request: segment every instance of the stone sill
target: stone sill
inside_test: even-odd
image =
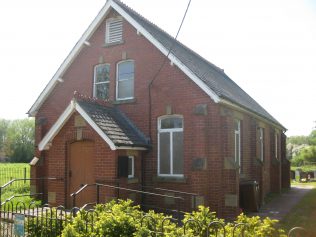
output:
[[[126,99],[113,101],[113,105],[127,104],[132,103],[136,103],[137,100],[134,98],[132,99]]]
[[[175,177],[169,176],[171,177],[163,176],[155,176],[157,177],[153,177],[153,181],[155,182],[168,183],[187,183],[187,177]]]

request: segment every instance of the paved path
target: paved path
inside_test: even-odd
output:
[[[302,197],[310,191],[313,187],[314,186],[307,186],[292,185],[290,191],[282,193],[280,196],[276,197],[268,203],[264,205],[261,207],[259,212],[255,213],[249,213],[249,215],[257,215],[264,218],[266,217],[270,217],[270,218],[279,220],[283,219],[288,212],[299,202]]]

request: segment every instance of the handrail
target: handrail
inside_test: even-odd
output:
[[[175,196],[167,195],[160,194],[154,193],[143,191],[132,189],[121,187],[120,187],[109,185],[97,183],[94,185],[100,186],[107,187],[111,188],[124,190],[127,191],[132,191],[137,193],[153,195],[154,196],[166,197],[180,200],[184,201],[184,198]]]
[[[13,183],[17,181],[23,181],[30,180],[28,181],[35,180],[63,180],[63,178],[49,177],[43,177],[39,178],[23,178],[13,179],[8,182],[5,184],[1,186],[0,187],[0,201],[1,203],[2,194],[2,190]]]
[[[4,202],[0,203],[0,207],[13,199],[17,197],[31,196],[42,195],[44,194],[42,193],[35,193],[33,194],[28,194],[14,195],[6,199]]]
[[[6,187],[16,181],[20,181],[33,180],[63,180],[63,178],[47,177],[48,178],[42,177],[44,178],[23,178],[13,179],[11,180],[7,183],[1,186],[0,189],[2,189]]]
[[[185,192],[181,191],[168,189],[160,188],[152,186],[140,186],[144,188],[149,188],[162,191],[171,192],[179,194],[181,194],[193,196],[198,196],[198,194],[194,193]]]
[[[86,184],[79,189],[79,190],[75,192],[70,195],[73,198],[72,203],[73,207],[77,206],[76,205],[76,196],[79,194],[88,187],[91,186],[95,186],[97,189],[97,199],[96,203],[98,204],[99,203],[100,187],[106,187],[114,189],[121,190],[130,191],[136,193],[144,194],[161,197],[175,199],[173,200],[177,201],[177,210],[175,210],[178,214],[178,219],[180,222],[180,201],[184,201],[184,198],[182,197],[167,195],[149,192],[143,191],[127,188],[116,186],[98,183],[93,183],[95,184]]]
[[[91,184],[89,185],[90,184],[87,184],[83,185],[80,189],[75,192],[70,194],[71,198],[72,197],[78,194],[86,188],[86,187],[91,186]]]

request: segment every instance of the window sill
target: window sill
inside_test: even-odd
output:
[[[183,176],[184,177],[170,176],[155,176],[157,177],[153,177],[153,181],[156,182],[163,182],[161,183],[165,182],[168,183],[166,182],[179,183],[187,183],[187,178]]]
[[[129,178],[127,179],[127,183],[130,184],[138,183],[139,181],[140,180],[136,177],[132,177],[134,178]]]
[[[124,104],[132,103],[136,103],[137,100],[134,98],[132,99],[125,99],[113,101],[114,106],[115,105]]]
[[[102,46],[105,48],[106,48],[118,45],[124,44],[125,42],[123,39],[122,41],[110,43],[106,43]]]

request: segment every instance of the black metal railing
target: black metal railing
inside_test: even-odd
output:
[[[0,203],[2,199],[2,194],[4,189],[11,186],[13,183],[18,182],[22,182],[23,180],[23,182],[35,180],[41,180],[42,182],[42,186],[44,186],[44,181],[59,181],[63,180],[63,178],[47,177],[43,177],[39,178],[23,178],[13,179],[8,182],[5,184],[1,186],[0,187]]]
[[[67,225],[74,223],[74,218],[80,214],[81,218],[81,222],[80,232],[86,236],[90,233],[95,230],[95,226],[96,222],[100,221],[100,213],[92,209],[85,211],[76,207],[69,210],[62,206],[52,207],[49,205],[43,205],[43,206],[33,203],[26,205],[23,202],[15,204],[11,201],[7,201],[3,206],[4,210],[0,216],[0,237],[8,237],[15,236],[15,223],[14,221],[15,215],[21,215],[24,219],[25,224],[23,225],[24,236],[41,236],[54,237],[61,236],[62,232]],[[143,211],[140,216],[134,216],[129,213],[124,213],[132,218],[134,223],[139,223],[140,226],[148,230],[151,236],[157,237],[168,236],[168,230],[167,226],[171,223],[175,224],[178,228],[182,229],[182,233],[181,237],[185,237],[189,232],[198,237],[222,237],[231,236],[248,237],[251,235],[248,232],[249,225],[245,223],[230,223],[231,228],[227,229],[224,227],[230,224],[223,221],[211,221],[208,223],[203,223],[196,219],[190,219],[183,221],[179,224],[177,219],[170,217],[166,217],[158,223],[151,215]],[[288,237],[305,236],[312,237],[304,228],[299,227],[295,227],[288,232]],[[114,215],[110,209],[105,213],[108,215]],[[278,232],[274,233],[268,236],[279,236]],[[206,230],[201,227],[203,226],[207,226]]]
[[[84,184],[79,190],[75,192],[70,195],[72,198],[72,206],[75,207],[77,203],[76,202],[77,196],[80,194],[89,187],[91,187],[95,186],[96,190],[96,202],[94,203],[98,204],[100,203],[100,188],[108,188],[121,191],[126,191],[143,195],[148,195],[148,196],[164,198],[169,198],[175,201],[176,205],[176,210],[172,209],[164,208],[159,208],[177,215],[177,218],[179,222],[180,222],[182,214],[183,213],[180,208],[181,202],[185,201],[183,197],[175,196],[168,195],[150,192],[134,189],[116,186],[98,183],[93,183],[95,184]],[[141,206],[146,206],[146,205],[142,203]],[[90,204],[88,205],[93,204],[93,203],[88,203]]]

